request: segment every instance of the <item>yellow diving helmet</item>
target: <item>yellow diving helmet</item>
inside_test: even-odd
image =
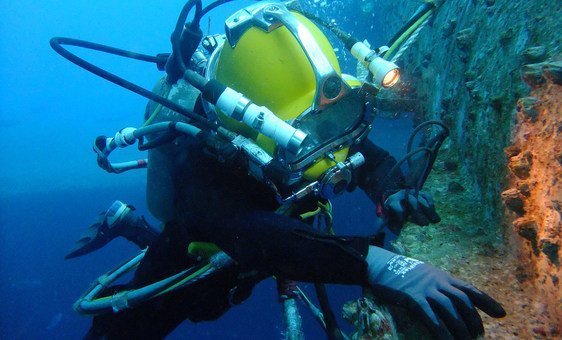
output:
[[[236,12],[226,20],[226,40],[211,55],[206,72],[206,79],[215,80],[240,93],[253,102],[266,108],[283,121],[307,136],[296,150],[283,147],[251,126],[234,119],[208,104],[208,115],[220,121],[220,125],[252,140],[271,157],[279,160],[291,173],[285,184],[290,185],[305,182],[309,183],[326,181],[328,177],[341,177],[341,170],[345,167],[350,168],[336,189],[340,191],[347,186],[352,168],[363,163],[362,155],[348,157],[350,145],[364,139],[370,130],[371,118],[365,116],[365,100],[360,91],[361,82],[350,76],[342,75],[338,60],[328,39],[314,23],[296,11],[288,9],[289,5],[276,2],[260,2]],[[320,185],[308,190],[323,191]]]

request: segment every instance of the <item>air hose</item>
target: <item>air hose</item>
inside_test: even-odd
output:
[[[342,332],[339,328],[336,321],[335,316],[330,306],[329,299],[325,285],[320,283],[315,283],[314,286],[316,291],[317,297],[321,307],[323,318],[326,328],[327,336],[329,340],[343,340],[344,338]]]
[[[124,148],[134,144],[138,139],[139,143],[139,150],[144,151],[161,145],[170,142],[180,135],[190,136],[199,140],[206,148],[210,152],[218,158],[225,161],[233,158],[239,150],[232,144],[228,140],[231,136],[226,133],[223,133],[223,129],[219,127],[218,134],[211,133],[206,130],[203,130],[193,125],[181,122],[167,121],[144,126],[139,128],[128,127],[122,129],[116,133],[114,137],[98,136],[95,141],[93,148],[97,155],[97,161],[99,166],[106,171],[110,173],[119,173],[134,169],[145,168],[147,165],[147,159],[118,163],[113,163],[109,161],[109,157],[114,150],[118,148]],[[151,140],[145,143],[144,138],[150,135],[157,135]]]
[[[173,84],[179,80],[187,69],[187,64],[196,50],[202,38],[202,32],[199,26],[199,20],[201,16],[202,8],[201,0],[189,0],[182,9],[179,16],[174,30],[171,35],[172,53],[169,58],[165,68],[166,70],[168,83]],[[194,20],[190,23],[186,23],[187,17],[195,5],[195,11]]]
[[[119,147],[123,148],[128,146],[134,144],[137,139],[142,141],[145,136],[152,134],[164,132],[178,132],[195,137],[199,137],[203,134],[202,130],[190,124],[178,122],[162,122],[142,127],[137,129],[130,127],[122,129],[116,133],[114,137],[101,136],[97,137],[93,148],[97,155],[97,162],[100,167],[110,173],[120,173],[129,170],[143,168],[147,165],[147,160],[141,160],[118,163],[111,163],[108,158],[112,152]]]
[[[111,311],[116,312],[133,307],[138,304],[150,299],[166,294],[174,290],[190,285],[215,273],[235,263],[230,257],[223,252],[218,253],[209,258],[209,260],[198,265],[189,268],[174,275],[140,288],[118,292],[115,295],[98,298],[98,295],[102,293],[104,289],[128,272],[136,268],[144,257],[148,248],[116,268],[98,278],[94,283],[74,304],[74,309],[78,312],[82,314],[92,315],[110,312]]]
[[[425,165],[416,178],[410,178],[408,184],[413,185],[416,192],[416,194],[421,190],[432,168],[438,153],[439,149],[444,141],[449,135],[449,130],[443,122],[439,121],[434,120],[424,122],[417,126],[411,134],[408,140],[407,150],[407,154],[401,159],[390,169],[385,177],[381,181],[379,186],[380,190],[383,190],[390,179],[398,174],[400,167],[406,162],[413,168],[412,158],[420,153],[424,153],[428,155]],[[419,147],[412,151],[412,146],[415,136],[424,128],[432,125],[438,125],[441,129],[427,144],[427,146]],[[377,192],[374,197],[381,197],[384,192]]]
[[[431,8],[426,12],[415,22],[409,26],[403,26],[406,28],[405,32],[398,37],[395,41],[391,43],[389,49],[383,53],[383,58],[386,60],[390,60],[396,50],[412,37],[414,33],[420,28],[433,13],[433,8]]]
[[[129,90],[170,109],[193,120],[202,127],[211,130],[216,130],[217,125],[211,121],[187,109],[164,97],[154,93],[90,63],[65,49],[62,45],[69,45],[89,49],[144,61],[156,63],[159,70],[166,70],[168,74],[168,82],[173,85],[188,69],[184,62],[190,60],[200,42],[202,35],[199,25],[201,17],[216,7],[229,1],[220,0],[212,3],[203,9],[201,0],[189,0],[183,7],[176,23],[175,29],[171,36],[172,48],[172,54],[160,54],[156,56],[149,56],[86,41],[71,38],[55,37],[50,40],[51,47],[60,55],[82,68],[103,78]],[[196,10],[193,22],[188,25],[185,24],[188,15],[195,5]]]
[[[173,51],[170,60],[173,65],[166,65],[166,70],[170,77],[170,72],[168,72],[168,66],[178,69],[172,71],[173,74],[171,83],[175,83],[188,68],[186,64],[191,58],[193,54],[196,50],[202,38],[202,32],[200,28],[200,21],[204,15],[208,14],[212,10],[219,6],[234,0],[218,0],[211,3],[203,9],[201,0],[190,0],[183,8],[179,16],[174,30],[171,37]],[[187,17],[194,5],[196,9],[192,23],[186,23]]]
[[[50,40],[51,47],[59,54],[66,59],[86,70],[117,85],[118,85],[166,107],[193,120],[203,127],[209,129],[214,130],[218,127],[213,122],[164,97],[158,95],[138,85],[124,79],[97,66],[81,58],[64,48],[63,45],[69,45],[113,54],[130,58],[133,56],[143,56],[145,61],[155,62],[161,64],[162,59],[158,57],[152,57],[126,51],[103,45],[76,39],[60,37],[55,37]],[[148,60],[152,58],[157,59]]]
[[[424,128],[428,126],[435,125],[439,126],[442,130],[429,140],[426,144],[430,146],[431,152],[431,157],[426,161],[428,162],[424,169],[423,173],[419,177],[416,184],[416,188],[420,190],[429,175],[437,156],[437,153],[445,139],[449,136],[450,132],[447,126],[443,122],[436,120],[431,120],[422,123],[418,125],[410,135],[408,140],[407,147],[407,153],[411,153],[412,146],[416,135]],[[412,161],[412,157],[407,158],[410,169],[413,167]]]
[[[436,8],[436,5],[432,2],[427,2],[422,4],[415,13],[401,29],[397,32],[395,34],[390,40],[387,45],[391,46],[402,37],[404,33],[417,23],[420,19],[428,14],[428,13]]]

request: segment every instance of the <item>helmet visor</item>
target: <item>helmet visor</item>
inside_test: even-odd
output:
[[[294,127],[299,129],[306,133],[307,137],[303,143],[302,148],[293,160],[299,161],[317,151],[324,146],[353,132],[363,120],[364,114],[364,102],[360,95],[355,91],[351,91],[350,93],[339,100],[321,110],[307,111],[297,118],[293,124]]]

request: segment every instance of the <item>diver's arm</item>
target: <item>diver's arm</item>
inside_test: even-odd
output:
[[[405,186],[404,176],[399,169],[390,173],[398,161],[387,152],[370,141],[366,140],[362,144],[359,150],[365,157],[365,164],[357,174],[357,184],[369,197],[377,207],[377,215],[384,218],[387,225],[393,233],[398,234],[404,224],[408,220],[418,225],[424,226],[430,223],[437,223],[441,220],[436,212],[433,200],[429,194]]]
[[[481,335],[484,331],[477,308],[494,317],[501,317],[506,314],[500,304],[471,285],[455,278],[441,270],[417,260],[396,254],[378,247],[368,245],[371,239],[364,237],[326,235],[312,229],[301,221],[269,211],[256,210],[249,201],[247,208],[242,205],[230,209],[226,206],[207,213],[207,217],[198,220],[197,224],[186,222],[179,228],[193,228],[205,242],[215,243],[241,266],[280,277],[301,281],[361,285],[372,287],[374,295],[388,303],[407,308],[423,321],[436,338],[443,339],[460,338],[465,339]]]
[[[371,141],[367,139],[361,143],[358,149],[365,158],[365,164],[357,170],[356,177],[357,185],[366,193],[373,203],[377,206],[379,213],[382,213],[382,209],[385,198],[385,194],[397,192],[402,188],[404,180],[403,176],[400,170],[396,171],[393,175],[388,173],[398,161],[385,150],[376,145]]]

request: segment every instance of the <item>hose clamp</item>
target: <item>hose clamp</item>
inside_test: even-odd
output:
[[[114,141],[117,146],[122,148],[126,147],[135,143],[136,139],[137,138],[133,135],[137,128],[128,127],[124,128],[117,132],[114,138]]]

